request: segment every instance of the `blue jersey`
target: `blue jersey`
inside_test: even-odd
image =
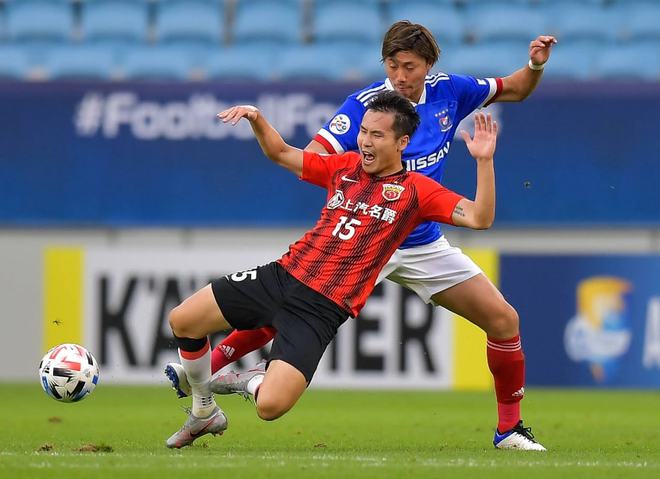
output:
[[[458,124],[473,111],[486,105],[494,100],[501,92],[502,84],[501,79],[497,78],[478,79],[473,77],[439,73],[426,77],[424,92],[415,107],[421,119],[420,125],[403,153],[403,159],[409,171],[417,171],[440,183],[444,170],[444,161],[448,153]],[[385,81],[377,82],[349,96],[331,120],[327,122],[314,139],[323,145],[329,153],[340,153],[358,150],[357,138],[361,121],[370,100],[381,92],[395,89],[387,78]],[[439,224],[428,222],[417,227],[402,244],[400,248],[408,248],[433,242],[442,235]]]

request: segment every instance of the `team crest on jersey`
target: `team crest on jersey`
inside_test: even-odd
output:
[[[384,198],[388,201],[394,201],[399,199],[402,193],[406,188],[402,186],[397,184],[384,184],[382,194]]]
[[[441,132],[445,132],[452,128],[453,124],[452,120],[449,114],[449,109],[445,109],[435,114],[435,117],[438,118],[438,122],[441,130]]]
[[[343,114],[339,114],[334,117],[330,123],[329,128],[332,133],[340,135],[345,134],[350,128],[351,123],[350,119],[347,115]]]
[[[326,206],[329,209],[335,209],[342,205],[345,199],[343,192],[340,190],[336,190],[335,194],[331,197]]]

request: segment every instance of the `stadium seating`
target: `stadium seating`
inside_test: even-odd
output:
[[[529,41],[542,33],[554,34],[560,39],[545,75],[549,78],[585,80],[596,76],[615,77],[622,75],[649,80],[655,78],[653,47],[660,42],[660,0],[238,0],[0,0],[0,44],[3,62],[0,66],[0,77],[22,78],[41,69],[51,72],[51,78],[75,77],[114,78],[117,65],[128,65],[128,74],[157,79],[159,70],[169,79],[188,78],[191,70],[207,70],[211,78],[291,79],[324,77],[331,79],[382,79],[383,70],[379,60],[382,35],[392,22],[405,18],[423,24],[431,30],[443,50],[441,69],[448,71],[491,75],[509,73],[514,64],[519,68],[524,62]],[[185,57],[182,68],[164,67],[160,58],[145,62],[141,68],[131,63],[152,51],[158,57],[162,51],[176,52],[176,58]],[[653,57],[636,65],[624,58],[626,53],[632,58]],[[145,72],[150,64],[157,70],[152,75]],[[99,53],[98,62],[91,61],[94,51]],[[643,55],[632,54],[638,48]],[[495,56],[482,57],[490,52]]]
[[[312,24],[313,37],[316,42],[329,43],[351,41],[369,43],[381,41],[385,29],[378,9],[374,5],[364,4],[353,4],[349,2],[340,1],[323,3],[315,6]]]
[[[60,47],[53,50],[48,55],[44,66],[48,77],[54,79],[109,79],[113,78],[117,75],[116,58],[115,53],[110,47],[99,45],[81,45],[70,47]]]
[[[28,54],[24,49],[18,46],[10,46],[2,45],[0,48],[0,79],[23,79],[27,77],[31,67]]]
[[[468,22],[472,37],[478,42],[511,41],[529,42],[547,29],[544,15],[539,11],[534,9],[511,5],[490,5],[476,9],[471,9]]]
[[[198,1],[188,2],[165,3],[159,7],[156,19],[156,30],[159,41],[164,42],[188,42],[194,44],[218,44],[223,40],[224,30],[224,19],[221,15],[221,11],[218,4]]]
[[[396,0],[350,0],[351,5],[363,5],[378,8],[384,4],[387,4],[393,1],[398,1]],[[318,5],[324,3],[324,0],[309,0],[310,3]],[[335,0],[335,3],[345,2],[347,0]],[[454,1],[452,0],[436,0],[440,2],[445,1]]]
[[[652,3],[639,3],[639,4],[626,7],[622,24],[622,35],[625,39],[630,40],[660,39],[660,3],[650,4]]]
[[[552,4],[546,11],[550,19],[549,32],[556,35],[565,43],[576,41],[589,40],[605,42],[611,42],[616,41],[620,31],[622,19],[620,13],[611,9],[596,9],[586,6],[574,6],[570,8],[563,8],[559,5]]]
[[[129,50],[124,58],[120,69],[122,76],[129,79],[146,80],[186,80],[190,79],[193,68],[192,60],[186,50],[174,47],[166,46],[152,46],[150,47],[141,47]]]
[[[562,42],[554,47],[551,60],[546,67],[544,74],[545,78],[586,80],[591,78],[594,73],[593,68],[598,51],[603,47],[597,41],[585,40],[565,44]]]
[[[8,2],[6,6],[6,30],[8,38],[15,42],[44,42],[57,43],[71,41],[73,33],[74,20],[71,8],[67,2],[39,0],[28,0],[26,1],[16,1]]]
[[[526,6],[539,0],[455,0],[454,3],[458,4],[463,5],[469,8],[475,7],[480,8],[478,7],[497,5],[505,5]]]
[[[630,44],[603,49],[595,62],[595,74],[597,78],[622,80],[641,79],[652,81],[660,80],[660,56],[658,48],[660,44],[656,42],[640,43],[634,44]]]
[[[253,0],[242,0],[236,8],[232,38],[235,44],[270,41],[276,44],[288,44],[300,42],[303,38],[302,31],[303,17],[299,2],[289,1],[278,3]]]
[[[290,80],[342,80],[350,77],[348,60],[351,49],[349,44],[344,48],[340,48],[336,45],[316,44],[289,48],[284,51],[277,65],[276,72],[278,78]],[[359,45],[355,45],[354,49],[359,51]]]
[[[452,51],[445,52],[441,58],[438,67],[441,71],[480,77],[492,77],[508,75],[524,66],[527,61],[526,48],[521,48],[518,42],[510,44],[503,43],[499,44],[485,44],[466,47]]]
[[[245,45],[238,45],[209,52],[205,66],[207,76],[211,79],[223,79],[270,80],[274,78],[274,68],[275,62],[278,57],[278,50],[271,44],[250,43]]]
[[[489,8],[495,6],[510,6],[515,8],[526,7],[537,0],[458,0],[453,3],[462,7],[464,7],[470,11],[477,11],[483,8]]]
[[[398,2],[392,5],[389,10],[389,18],[388,25],[400,20],[409,20],[415,23],[419,23],[425,26],[433,33],[441,48],[445,45],[456,45],[462,43],[465,38],[465,21],[463,15],[449,4],[445,5],[444,4],[438,5],[429,1],[416,1],[412,2]]]
[[[111,42],[119,44],[139,44],[148,40],[148,12],[146,3],[121,1],[104,1],[100,2],[88,1],[82,5],[81,20],[81,36],[84,42]]]
[[[568,8],[576,6],[586,6],[594,8],[600,8],[605,6],[617,0],[529,0],[528,3],[539,5],[555,5],[561,8]],[[628,1],[630,0],[623,0]]]
[[[351,55],[348,61],[351,76],[359,75],[366,81],[382,81],[386,76],[383,65],[381,61],[382,51],[380,42],[376,43],[364,44],[360,50]]]

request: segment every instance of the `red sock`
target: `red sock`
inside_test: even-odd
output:
[[[275,336],[276,332],[275,328],[271,327],[263,327],[263,328],[252,330],[235,330],[231,333],[219,344],[214,349],[212,353],[211,363],[212,374],[249,353],[264,346]]]
[[[504,432],[510,430],[520,421],[520,403],[524,394],[525,360],[521,345],[520,335],[507,339],[501,339],[487,338],[487,356],[489,368],[494,378],[495,388],[498,407],[498,432]]]

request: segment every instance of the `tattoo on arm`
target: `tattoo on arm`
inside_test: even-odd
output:
[[[454,214],[458,216],[465,217],[465,213],[462,207],[463,206],[457,205],[456,206],[453,212],[453,214]]]

